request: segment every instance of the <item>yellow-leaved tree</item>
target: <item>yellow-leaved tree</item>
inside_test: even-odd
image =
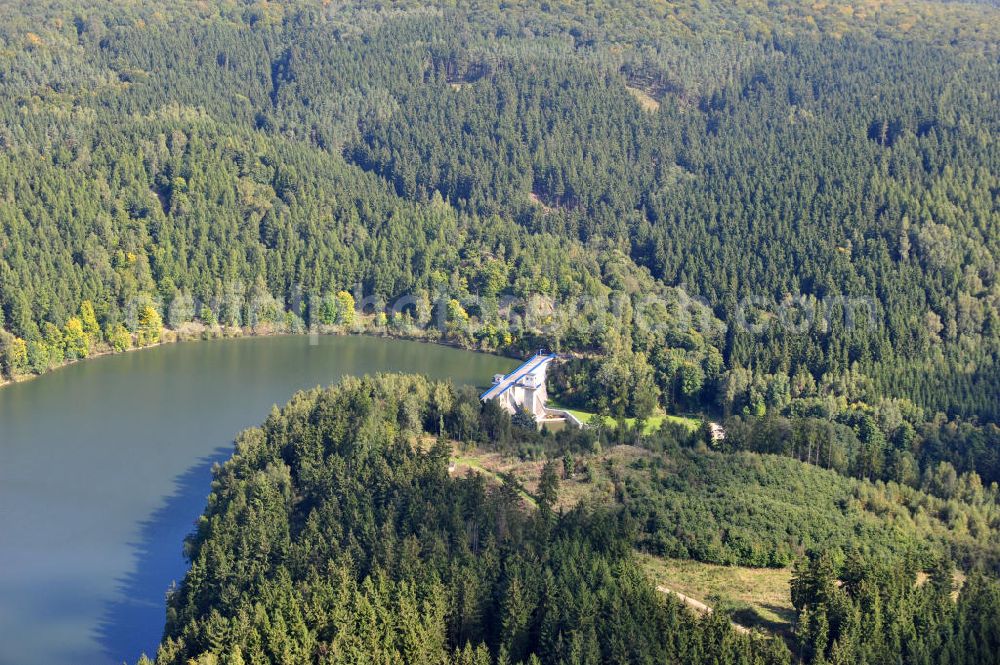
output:
[[[86,358],[90,352],[90,338],[85,332],[82,320],[78,317],[72,317],[67,322],[63,330],[63,339],[66,357],[70,359],[79,359]]]
[[[336,310],[337,322],[345,326],[352,326],[355,320],[355,299],[348,291],[341,291],[336,294],[337,306]]]
[[[119,323],[108,331],[107,336],[107,340],[109,344],[115,352],[123,352],[132,346],[132,336],[123,324]]]
[[[90,344],[101,341],[101,330],[96,318],[95,311],[92,303],[88,300],[84,300],[81,304],[80,311],[80,317],[84,332],[88,336]]]
[[[139,312],[137,335],[137,346],[148,346],[159,342],[162,326],[162,318],[156,309],[149,305],[145,305]]]
[[[0,372],[9,377],[14,377],[25,372],[28,366],[27,344],[24,340],[0,329]]]

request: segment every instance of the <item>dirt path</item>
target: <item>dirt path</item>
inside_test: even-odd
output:
[[[672,595],[678,598],[683,603],[687,605],[696,611],[703,614],[708,614],[712,612],[712,608],[700,601],[661,585],[657,585],[656,588],[659,592]],[[736,631],[744,634],[748,634],[752,631],[745,626],[732,622],[730,623]]]

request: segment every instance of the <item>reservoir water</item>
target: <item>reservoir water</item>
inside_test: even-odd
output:
[[[32,381],[0,389],[0,665],[105,665],[135,662],[143,651],[153,656],[163,628],[165,590],[185,575],[182,541],[203,509],[211,480],[211,465],[228,457],[237,432],[263,421],[273,404],[284,404],[296,390],[334,383],[342,376],[389,371],[413,372],[479,386],[488,385],[494,373],[510,370],[516,363],[504,358],[413,342],[362,337],[300,337],[254,338],[185,343],[80,362]]]

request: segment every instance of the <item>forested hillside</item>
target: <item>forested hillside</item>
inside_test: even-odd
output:
[[[528,457],[553,445],[463,395],[461,411],[441,403],[401,400],[391,380],[302,397],[267,428],[245,435],[238,456],[223,469],[206,521],[193,541],[191,574],[172,602],[162,663],[222,653],[256,662],[371,651],[361,623],[333,632],[345,613],[383,618],[395,633],[382,657],[423,644],[437,661],[478,662],[485,658],[622,661],[641,655],[688,662],[789,659],[773,642],[731,634],[723,621],[700,623],[638,581],[627,548],[727,564],[783,565],[803,556],[796,596],[805,659],[880,662],[908,643],[907,662],[956,662],[988,653],[997,628],[970,619],[996,602],[995,582],[972,577],[956,605],[948,604],[942,564],[935,584],[917,586],[915,573],[939,560],[996,569],[1000,419],[1000,12],[995,3],[901,0],[848,2],[432,1],[0,2],[0,380],[22,380],[75,360],[181,338],[305,332],[400,335],[520,356],[543,347],[571,356],[549,378],[553,398],[620,425],[561,435],[555,454],[594,455],[593,445],[632,441],[655,456],[627,468],[590,466],[618,506],[540,517],[475,483],[442,475],[441,458],[412,449],[425,431],[446,433]],[[647,440],[625,424],[688,411],[723,424],[725,440],[663,431]],[[617,604],[635,609],[610,633],[594,617]],[[579,613],[554,617],[550,584],[581,594],[558,604]],[[324,560],[311,560],[297,537],[322,532]],[[351,419],[323,411],[326,400],[356,400]],[[495,538],[486,549],[469,543],[468,519]],[[376,397],[407,408],[375,417],[364,404]],[[419,504],[436,526],[424,533],[409,510]],[[357,472],[381,487],[385,493],[364,497]],[[253,534],[235,529],[239,511],[252,512]],[[844,560],[855,542],[866,561]],[[829,501],[810,506],[812,486]]]
[[[790,663],[793,656],[778,638],[732,630],[723,612],[697,617],[672,596],[656,591],[638,566],[631,549],[657,543],[691,543],[693,557],[711,556],[711,549],[698,550],[690,539],[715,530],[663,512],[650,516],[642,484],[665,487],[664,500],[671,501],[671,484],[688,482],[697,515],[711,516],[711,504],[730,503],[715,515],[751,529],[810,537],[808,556],[798,559],[789,592],[798,617],[792,647],[808,663],[991,663],[1000,644],[1000,589],[994,579],[973,571],[959,592],[953,588],[950,559],[929,532],[938,531],[945,542],[967,538],[961,529],[930,527],[926,513],[911,522],[889,508],[893,487],[879,500],[870,484],[861,489],[869,514],[831,539],[822,508],[842,491],[834,473],[817,470],[807,473],[815,511],[761,527],[735,515],[734,507],[779,509],[792,503],[773,488],[794,483],[800,461],[765,471],[769,460],[680,448],[666,435],[643,442],[629,468],[589,469],[573,481],[575,466],[601,465],[593,444],[610,442],[601,432],[568,430],[553,436],[519,424],[492,403],[480,404],[473,394],[417,377],[390,375],[345,381],[337,387],[298,394],[287,406],[238,438],[234,457],[217,469],[208,507],[187,545],[191,567],[183,583],[169,595],[166,633],[156,663],[395,662],[422,663]],[[478,442],[496,450],[538,449],[548,458],[530,495],[510,476],[500,483],[480,473],[450,474],[453,448]],[[758,477],[741,481],[742,488],[758,487],[763,500],[748,502],[729,485],[707,490],[697,487],[735,475],[748,463]],[[747,538],[727,523],[728,548],[740,558],[766,552],[767,540]],[[597,491],[569,509],[559,497],[581,483]],[[974,507],[954,502],[951,514],[974,514]],[[616,485],[610,502],[598,496],[607,481]],[[943,510],[913,493],[905,502]],[[683,467],[689,463],[706,466],[700,476]],[[929,582],[917,581],[922,570],[930,571]]]
[[[996,11],[986,6],[911,2],[883,8],[794,4],[655,8],[624,2],[583,11],[571,5],[469,3],[457,9],[424,5],[204,4],[189,12],[167,5],[10,7],[3,24],[0,184],[3,202],[2,324],[17,340],[5,337],[5,373],[37,372],[81,352],[65,342],[83,300],[92,302],[99,322],[89,345],[124,346],[121,322],[134,339],[147,304],[174,329],[188,321],[254,326],[263,318],[291,328],[337,321],[316,303],[340,291],[367,296],[370,312],[409,294],[457,323],[441,333],[465,343],[503,349],[545,343],[558,348],[612,352],[639,373],[651,365],[656,385],[626,400],[759,411],[769,392],[845,397],[873,404],[885,396],[907,398],[928,413],[994,419],[997,415],[996,172]],[[608,340],[574,298],[645,295],[665,298],[651,318],[670,334],[634,339],[630,320]],[[681,324],[671,286],[681,286],[727,324],[725,335]],[[553,327],[521,329],[531,295],[549,298],[568,312]],[[512,314],[492,300],[519,297]]]
[[[613,510],[582,508],[557,516],[551,508],[555,486],[540,496],[540,509],[529,512],[512,486],[487,487],[482,476],[449,477],[450,441],[427,433],[455,416],[453,388],[416,377],[385,376],[374,379],[348,380],[335,389],[298,394],[281,412],[275,411],[261,427],[241,434],[234,457],[218,470],[209,506],[188,546],[192,567],[182,585],[170,595],[166,636],[156,663],[386,663],[390,662],[479,664],[531,662],[602,663],[670,662],[787,663],[791,658],[783,644],[772,638],[737,634],[721,618],[698,619],[678,602],[657,592],[639,570],[631,554],[628,527]]]
[[[658,408],[835,419],[858,430],[859,414],[873,418],[883,438],[870,475],[889,478],[892,455],[908,453],[923,470],[924,439],[947,427],[966,454],[943,451],[932,458],[996,481],[996,459],[979,442],[997,439],[998,396],[997,174],[998,10],[986,4],[919,2],[844,4],[576,3],[275,3],[80,5],[62,1],[43,5],[6,3],[0,29],[0,370],[8,378],[40,373],[69,360],[185,336],[271,331],[373,330],[519,353],[540,346],[592,356],[609,414],[645,415]]]

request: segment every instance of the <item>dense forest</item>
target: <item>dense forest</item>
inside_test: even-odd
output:
[[[163,3],[81,6],[62,0],[44,5],[5,3],[0,41],[0,375],[18,379],[82,357],[186,337],[270,332],[363,331],[418,337],[519,355],[541,346],[582,356],[577,382],[561,397],[616,416],[643,416],[660,409],[829,421],[875,437],[862,477],[900,480],[899,458],[922,474],[941,461],[992,482],[1000,479],[995,444],[1000,413],[998,250],[998,10],[987,3],[767,4],[532,3],[202,3],[189,11]]]
[[[415,377],[388,375],[374,379],[348,380],[332,390],[301,393],[260,427],[241,434],[233,458],[217,470],[209,506],[189,544],[191,571],[169,600],[166,636],[156,663],[229,663],[382,662],[482,664],[532,662],[601,663],[719,663],[791,662],[785,646],[772,638],[736,634],[723,618],[698,619],[676,601],[657,593],[632,560],[628,525],[612,510],[582,507],[563,515],[552,512],[558,480],[539,491],[539,509],[529,512],[514,487],[487,487],[482,476],[450,477],[448,467],[452,444],[438,431],[441,421],[455,417],[452,387]]]
[[[629,497],[640,478],[655,486],[670,477],[695,483],[700,477],[683,469],[663,472],[680,459],[708,458],[716,477],[734,473],[748,461],[679,447],[669,436],[651,439],[642,460],[616,481],[627,487],[611,502],[586,497],[573,508],[555,510],[568,468],[561,461],[569,457],[586,464],[595,458],[583,452],[605,438],[591,430],[546,434],[522,425],[492,403],[480,404],[471,393],[413,376],[383,375],[375,378],[345,379],[338,387],[301,393],[259,427],[240,434],[233,457],[217,469],[208,507],[186,547],[192,565],[183,583],[169,594],[166,634],[155,661],[159,664],[351,662],[474,663],[791,663],[794,656],[778,638],[733,630],[722,612],[698,617],[672,596],[656,590],[636,564],[633,548],[642,545],[650,520],[641,516],[646,499]],[[898,522],[888,539],[870,517],[849,544],[820,536],[797,562],[789,591],[797,613],[796,657],[810,663],[991,663],[1000,644],[1000,585],[977,571],[956,591],[947,550],[859,549],[922,531],[926,516],[906,525],[883,507],[871,509],[885,525]],[[497,448],[540,447],[547,459],[532,497],[510,479],[498,482],[479,473],[451,474],[449,464],[456,446],[477,440]],[[773,530],[808,534],[822,519],[799,514]],[[815,503],[837,495],[835,472],[813,470],[829,479],[814,487],[809,499]],[[788,461],[797,468],[777,467],[771,472],[787,485],[805,463]],[[917,537],[911,545],[933,545],[933,539]],[[920,572],[928,571],[928,582],[916,582]]]
[[[1000,12],[995,1],[800,2],[481,0],[106,2],[0,2],[0,382],[21,380],[74,361],[180,339],[270,333],[360,333],[404,336],[521,356],[543,347],[565,355],[550,377],[550,392],[560,405],[601,415],[586,431],[546,434],[479,403],[474,394],[416,379],[364,381],[305,395],[241,438],[236,456],[220,470],[207,515],[191,542],[192,572],[172,598],[160,663],[327,662],[355,658],[482,662],[721,662],[983,662],[996,652],[1000,453]],[[734,633],[723,620],[697,618],[651,589],[635,569],[631,551],[731,565],[795,566],[796,643]],[[559,515],[543,497],[536,511],[516,499],[525,489],[447,476],[444,446],[454,439],[522,459],[561,459],[592,500]],[[725,439],[664,427],[648,437],[641,426],[656,414],[688,412],[723,425]],[[622,443],[643,452],[626,464],[599,455]],[[954,564],[970,574],[954,603],[946,569]]]

